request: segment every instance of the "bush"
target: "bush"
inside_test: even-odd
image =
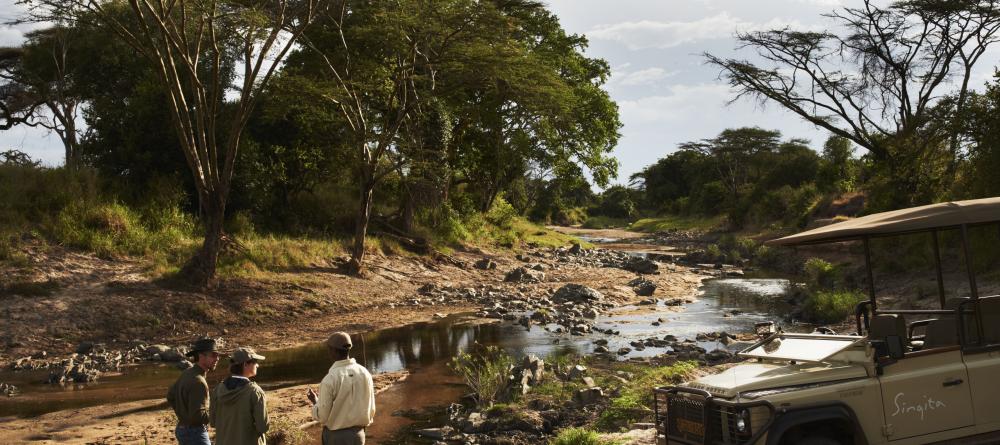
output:
[[[466,384],[476,395],[478,407],[490,407],[495,402],[507,385],[509,372],[514,363],[514,359],[503,350],[497,347],[490,346],[481,349],[475,353],[463,352],[452,359],[450,367],[462,377]]]
[[[612,440],[602,439],[596,432],[582,428],[569,428],[560,431],[558,435],[548,443],[551,445],[615,445],[620,443]]]
[[[295,445],[304,444],[309,442],[309,437],[307,433],[292,422],[286,419],[272,417],[270,421],[270,427],[266,439],[267,443],[273,445]]]
[[[628,221],[624,219],[614,218],[602,216],[593,216],[586,219],[582,225],[583,228],[592,229],[601,229],[623,227],[628,226]]]
[[[669,384],[675,384],[688,378],[698,366],[693,362],[680,362],[673,365],[660,367],[637,366],[633,369],[628,370],[636,375],[621,390],[619,395],[611,400],[610,405],[600,413],[597,423],[598,427],[604,430],[610,430],[617,429],[647,418],[652,412],[652,388]]]
[[[804,264],[804,271],[809,281],[809,285],[815,288],[827,289],[835,287],[838,283],[838,279],[839,269],[831,263],[819,258],[810,258]]]
[[[856,291],[815,291],[808,295],[803,305],[803,314],[807,321],[823,324],[832,323],[839,323],[852,314],[857,304],[867,299],[865,295]]]

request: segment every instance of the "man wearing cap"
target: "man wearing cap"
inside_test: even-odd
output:
[[[208,371],[214,370],[219,360],[219,353],[216,340],[208,338],[204,338],[196,341],[187,355],[196,363],[193,367],[186,369],[168,391],[167,400],[177,416],[178,425],[175,430],[176,437],[180,445],[211,445],[207,428],[209,421],[209,388],[205,377]]]
[[[266,445],[265,434],[269,428],[269,422],[264,391],[254,382],[250,380],[256,376],[259,363],[266,358],[256,353],[252,348],[242,347],[235,350],[231,357],[230,376],[216,387],[211,394],[210,415],[211,424],[216,430],[215,440],[217,445],[242,445],[251,444]]]
[[[326,376],[322,379],[318,395],[309,389],[307,395],[313,405],[312,412],[313,418],[323,425],[322,445],[363,445],[365,441],[365,428],[371,424],[374,418],[375,410],[373,381],[369,372],[349,356],[352,345],[350,337],[346,332],[336,332],[326,341],[326,345],[334,361]]]

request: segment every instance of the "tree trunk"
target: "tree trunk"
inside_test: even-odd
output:
[[[363,262],[365,254],[365,244],[368,224],[370,219],[373,196],[374,184],[375,183],[373,175],[366,169],[362,174],[360,185],[360,193],[359,206],[356,220],[354,241],[351,253],[351,257],[348,267],[348,272],[353,275],[361,275],[363,272]]]
[[[187,262],[180,272],[188,281],[197,286],[204,287],[210,285],[215,277],[217,262],[221,250],[224,235],[223,228],[225,213],[225,205],[220,196],[214,196],[210,194],[202,199],[204,215],[205,231],[205,238],[202,246],[198,253]]]

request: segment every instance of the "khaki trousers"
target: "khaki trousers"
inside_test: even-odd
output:
[[[332,431],[326,428],[323,428],[322,437],[322,445],[365,445],[365,433],[364,428],[358,427],[353,427]]]

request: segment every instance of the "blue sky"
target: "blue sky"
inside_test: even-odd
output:
[[[622,137],[614,153],[621,163],[618,183],[627,183],[629,176],[674,150],[679,143],[716,136],[723,129],[742,126],[756,126],[780,130],[784,136],[810,139],[814,148],[820,147],[829,134],[774,106],[762,106],[746,101],[726,105],[734,97],[728,86],[718,79],[718,70],[704,64],[703,52],[724,56],[738,54],[735,50],[734,32],[785,27],[825,30],[831,23],[821,15],[841,6],[861,4],[858,0],[547,0],[550,9],[555,12],[568,32],[586,35],[591,40],[587,55],[606,59],[614,71],[606,88],[619,105],[623,126]],[[62,149],[58,137],[35,129],[15,129],[0,133],[0,149],[19,148],[50,165],[62,163]],[[998,57],[984,57],[973,85],[982,85],[992,74]],[[5,26],[0,29],[0,45],[17,44],[24,30]],[[6,20],[16,15],[18,8],[12,0],[0,0],[0,19]]]

